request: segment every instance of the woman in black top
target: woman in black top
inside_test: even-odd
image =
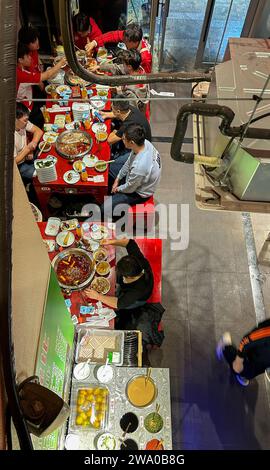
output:
[[[89,298],[98,300],[112,308],[117,310],[128,309],[134,309],[146,303],[152,292],[154,279],[151,267],[149,263],[140,250],[136,242],[131,239],[108,240],[104,239],[101,244],[104,245],[112,245],[124,247],[127,249],[128,255],[120,259],[116,266],[117,280],[118,285],[116,297],[100,294],[90,288],[85,289],[85,293]]]

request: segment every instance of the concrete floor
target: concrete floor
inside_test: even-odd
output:
[[[164,319],[166,337],[161,349],[150,354],[150,360],[153,367],[170,367],[173,432],[173,446],[175,450],[188,449],[270,449],[270,420],[268,383],[264,375],[256,379],[246,388],[241,387],[230,374],[225,364],[218,362],[215,356],[215,346],[221,334],[226,330],[230,331],[236,344],[243,335],[256,324],[241,217],[241,213],[222,213],[201,211],[195,207],[193,187],[194,183],[193,166],[175,162],[169,156],[170,144],[153,142],[162,154],[163,172],[161,183],[155,197],[156,202],[189,204],[190,212],[190,239],[188,248],[181,252],[171,251],[170,240],[164,240],[163,251],[163,285],[162,302],[166,308]],[[176,114],[181,103],[164,102],[151,103],[151,123],[153,136],[173,136]],[[265,215],[255,215],[252,219],[258,253],[260,253],[270,227],[270,217]],[[270,263],[261,267],[266,308],[270,309]],[[177,96],[190,96],[190,85],[158,85],[154,88],[158,90],[166,90],[174,88]],[[190,131],[186,136],[193,137]]]

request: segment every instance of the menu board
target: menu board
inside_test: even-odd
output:
[[[40,337],[35,373],[39,378],[40,384],[48,388],[67,401],[70,387],[70,378],[74,336],[74,326],[71,320],[70,312],[67,307],[53,269],[51,269],[47,297],[44,310],[44,314]],[[61,437],[61,427],[44,438],[33,437],[33,441],[35,449],[42,450],[53,450],[59,448],[59,441]]]

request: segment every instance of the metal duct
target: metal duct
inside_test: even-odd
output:
[[[182,106],[180,109],[177,116],[177,122],[171,148],[171,156],[174,160],[189,163],[194,163],[194,153],[186,153],[181,151],[188,123],[188,117],[192,114],[213,117],[220,117],[222,120],[219,128],[221,133],[227,136],[234,137],[240,137],[245,131],[245,138],[270,139],[270,130],[258,128],[250,128],[246,129],[247,124],[237,127],[230,127],[235,115],[233,111],[228,107],[215,104],[199,103],[193,103]]]

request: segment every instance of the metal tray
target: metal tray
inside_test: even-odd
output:
[[[72,386],[71,405],[71,415],[69,421],[69,427],[71,431],[86,432],[100,432],[106,429],[108,421],[109,411],[109,389],[102,384],[94,383],[77,382]]]
[[[163,440],[164,450],[172,450],[171,406],[170,408],[170,386],[169,369],[159,368],[154,368],[151,375],[158,388],[158,398],[150,405],[144,408],[136,408],[131,405],[126,397],[125,391],[127,382],[135,376],[142,375],[146,375],[148,369],[142,368],[137,368],[117,367],[112,381],[106,387],[109,391],[109,411],[105,429],[117,439],[117,445],[116,449],[119,449],[122,441],[123,434],[123,430],[120,425],[121,418],[127,413],[134,413],[138,419],[138,428],[133,432],[127,432],[125,439],[131,439],[136,442],[140,450],[145,449],[147,442],[154,439]],[[96,449],[96,440],[102,431],[100,430],[85,432],[77,428],[71,428],[72,421],[70,419],[68,432],[74,432],[79,438],[80,443],[79,446],[80,450],[92,450]],[[156,411],[157,403],[160,407],[159,413],[163,420],[163,428],[157,433],[151,433],[146,430],[144,425],[144,421],[147,415]],[[73,377],[72,394],[73,397],[73,389],[78,385],[85,388],[92,385],[99,386],[94,374],[95,366],[91,365],[91,372],[88,380],[81,383],[77,381]],[[71,402],[71,410],[75,405],[74,398]]]
[[[76,362],[80,362],[89,361],[90,364],[99,364],[101,365],[106,363],[106,357],[101,358],[89,357],[81,358],[80,356],[81,346],[81,342],[86,335],[94,338],[95,336],[102,337],[102,336],[107,337],[115,337],[116,339],[115,341],[116,345],[114,349],[108,348],[108,352],[111,351],[120,354],[119,361],[112,362],[112,365],[117,366],[121,366],[123,363],[124,336],[124,331],[100,329],[95,329],[92,327],[82,326],[78,326],[77,329],[78,333],[76,351],[75,358]],[[104,355],[106,350],[104,349]]]

